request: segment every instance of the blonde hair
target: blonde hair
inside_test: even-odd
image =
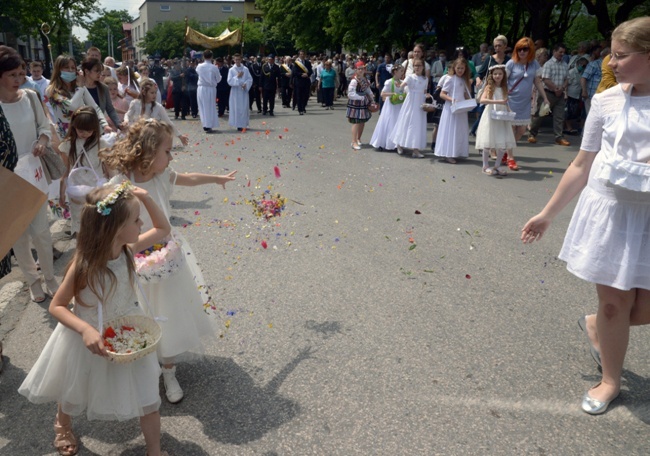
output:
[[[498,35],[498,36],[494,38],[493,43],[497,41],[501,41],[503,43],[504,47],[507,47],[508,43],[508,38],[503,35]]]
[[[68,83],[64,82],[61,76],[62,71],[67,68],[70,62],[74,63],[76,69],[76,61],[71,57],[63,55],[59,55],[56,59],[53,65],[53,70],[51,79],[46,91],[48,98],[53,98],[56,93],[64,96],[67,98],[71,98],[76,89],[76,80]],[[71,90],[68,89],[68,84],[70,85]]]
[[[465,58],[461,56],[454,60],[450,66],[449,65],[448,74],[452,76],[455,75],[455,67],[457,64],[461,64],[465,66],[465,70],[462,76],[462,78],[469,90],[471,86],[470,79],[470,68],[468,62]]]
[[[143,174],[147,174],[152,165],[157,152],[164,139],[173,138],[173,130],[171,126],[166,123],[153,119],[140,119],[134,124],[130,126],[126,137],[115,144],[112,149],[103,149],[99,155],[109,168],[116,169],[121,173],[127,175],[136,170]]]
[[[105,186],[93,189],[86,197],[86,202],[82,210],[80,220],[80,229],[77,235],[76,247],[74,255],[67,268],[74,266],[73,291],[75,299],[80,305],[89,306],[80,298],[79,293],[85,288],[89,288],[100,300],[104,301],[110,297],[114,291],[117,284],[117,278],[107,265],[111,259],[113,244],[119,231],[129,219],[132,209],[137,202],[131,191],[127,189],[120,193],[116,200],[111,206],[110,214],[103,215],[97,211],[97,203],[107,197],[111,192],[115,191],[116,186]],[[136,274],[132,254],[125,244],[122,249],[127,256],[127,266],[132,283]]]
[[[488,99],[493,99],[494,92],[497,87],[495,82],[493,78],[493,71],[501,71],[504,77],[503,77],[499,86],[502,90],[503,95],[505,100],[507,100],[508,91],[507,80],[507,74],[504,66],[500,66],[489,70],[487,78],[487,85],[485,89],[486,94]]]
[[[140,92],[138,98],[141,103],[141,110],[140,117],[144,116],[146,107],[146,95],[150,88],[155,88],[157,91],[157,87],[156,82],[148,78],[144,78],[140,85]],[[151,109],[153,112],[154,106],[155,108],[156,103],[155,99],[151,103]]]
[[[650,52],[650,17],[646,16],[633,19],[622,23],[614,30],[611,37],[612,41],[615,40],[626,44],[638,51],[645,51]]]

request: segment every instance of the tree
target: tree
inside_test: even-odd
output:
[[[109,55],[108,42],[108,29],[110,29],[112,36],[112,46],[114,50],[118,50],[119,41],[123,36],[123,29],[122,24],[126,22],[131,22],[134,20],[126,10],[110,10],[100,9],[98,18],[84,24],[87,31],[89,39],[92,43],[92,45],[99,48],[103,56]]]
[[[158,24],[147,31],[144,37],[139,43],[149,55],[159,54],[163,58],[183,57],[184,53],[185,21],[166,21]],[[194,29],[199,30],[199,23],[195,19],[191,19],[188,24]]]
[[[613,2],[604,0],[581,0],[588,13],[596,17],[598,25],[598,31],[605,37],[609,38],[616,25],[630,18],[635,8],[645,4],[646,10],[648,9],[647,0],[625,0],[620,2],[616,2],[614,19],[613,21],[610,11]]]
[[[52,30],[49,36],[49,40],[52,44],[52,55],[55,56],[68,50],[67,43],[72,33],[72,26],[81,25],[93,10],[95,4],[95,0],[24,0],[14,1],[3,1],[0,15],[11,19],[12,30],[2,30],[13,32],[16,36],[39,35],[43,43],[43,47],[47,50],[48,38],[40,30],[41,24],[48,23]],[[46,51],[46,72],[49,73],[50,57]]]

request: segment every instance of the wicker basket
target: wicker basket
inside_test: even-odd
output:
[[[155,283],[164,280],[178,272],[185,262],[185,256],[182,250],[180,243],[174,239],[170,239],[167,243],[165,256],[163,261],[153,263],[145,257],[141,258],[136,256],[134,259],[137,275],[146,282],[151,283]]]
[[[421,105],[422,110],[426,112],[434,112],[438,109],[436,104],[432,104],[426,103]]]
[[[154,343],[141,350],[126,354],[118,353],[107,351],[108,357],[112,362],[123,364],[129,363],[148,355],[155,351],[160,341],[162,331],[159,325],[153,318],[142,315],[129,315],[108,321],[104,325],[102,334],[109,327],[120,327],[124,325],[135,327],[148,333],[154,338]]]

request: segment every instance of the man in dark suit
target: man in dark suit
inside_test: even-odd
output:
[[[263,94],[263,116],[268,112],[270,116],[274,116],[274,112],[275,99],[281,75],[279,66],[275,64],[274,56],[272,54],[267,57],[267,62],[262,66],[260,84]]]
[[[306,106],[310,93],[312,69],[310,61],[306,59],[304,50],[300,50],[298,56],[298,57],[294,63],[293,71],[294,81],[294,88],[296,95],[296,102],[300,115],[303,115],[306,111]]]
[[[250,89],[249,94],[249,101],[251,111],[254,103],[255,102],[257,109],[258,114],[262,112],[261,104],[260,87],[261,69],[261,65],[258,61],[257,56],[252,56],[247,66],[251,75],[253,79],[253,83]]]
[[[291,58],[287,56],[284,60],[280,67],[280,71],[281,75],[280,85],[282,89],[282,101],[283,107],[289,108],[291,105],[293,84],[292,81],[292,65]]]
[[[230,86],[227,81],[229,68],[222,57],[216,57],[216,65],[218,68],[221,75],[221,79],[217,86],[218,110],[218,117],[223,117],[226,109],[228,109],[229,100],[230,94]]]

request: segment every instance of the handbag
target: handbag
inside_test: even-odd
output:
[[[611,154],[607,153],[603,150],[603,158],[599,167],[594,174],[594,178],[598,180],[606,186],[630,191],[643,192],[645,193],[650,192],[650,164],[641,162],[637,162],[624,158],[619,149],[620,142],[627,129],[628,119],[628,112],[630,108],[630,93],[625,89],[621,88],[625,97],[625,103],[618,119],[618,129]],[[631,93],[631,84],[628,89]]]
[[[392,105],[402,104],[406,98],[406,94],[402,92],[403,93],[395,93],[395,88],[394,79],[391,79],[391,92],[394,92],[393,93],[390,97],[390,101]]]
[[[458,101],[451,104],[451,110],[453,114],[457,114],[464,113],[468,112],[476,108],[477,104],[476,100],[473,98],[471,98],[471,95],[465,83],[463,83],[466,91],[470,96],[470,98]],[[454,91],[452,94],[452,98],[455,99],[455,83],[454,85]]]
[[[46,179],[49,185],[54,180],[60,179],[65,175],[66,167],[62,159],[52,146],[52,141],[51,139],[45,147],[45,154],[39,157],[43,170]],[[37,117],[37,107],[36,102],[33,97],[39,95],[31,90],[25,90],[36,119]],[[50,125],[51,134],[55,134],[52,130],[52,126]],[[32,145],[32,150],[37,142],[36,141]],[[40,97],[38,101],[40,105]]]

